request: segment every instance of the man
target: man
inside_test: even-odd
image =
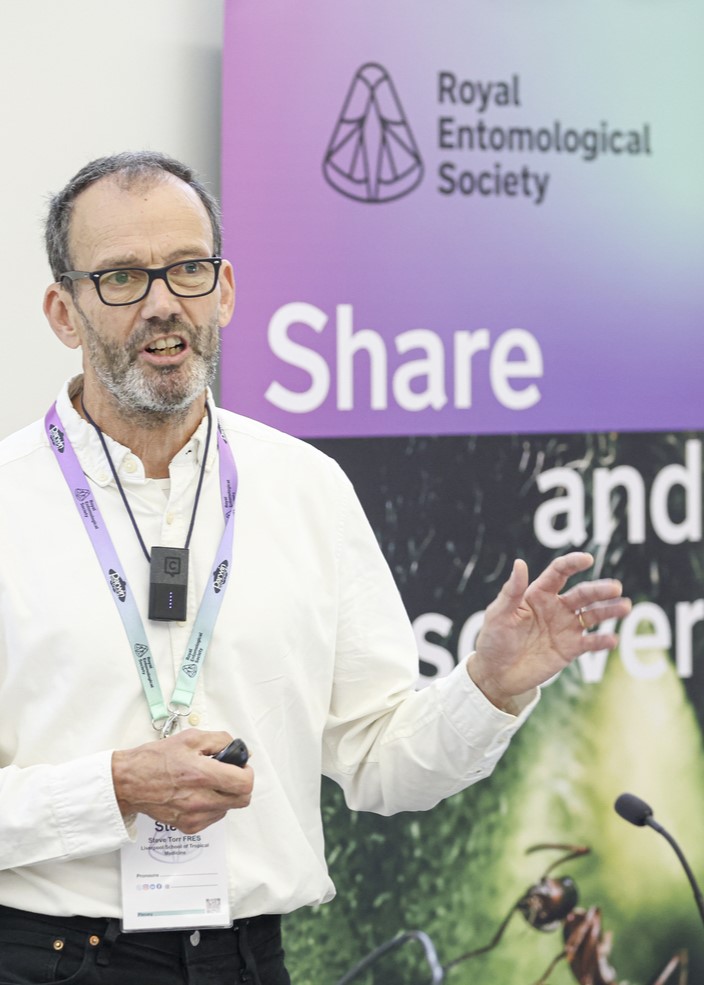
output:
[[[187,166],[147,152],[101,159],[84,167],[51,203],[46,242],[54,278],[43,306],[52,329],[66,346],[83,349],[83,374],[66,385],[47,417],[0,444],[0,702],[0,981],[62,981],[81,971],[81,982],[224,982],[287,983],[277,915],[333,897],[325,864],[319,802],[321,772],[340,783],[351,808],[386,813],[427,808],[489,773],[537,699],[536,688],[582,652],[616,646],[614,635],[583,632],[630,610],[617,581],[584,581],[565,591],[566,580],[591,566],[591,557],[577,552],[555,561],[531,585],[522,560],[489,610],[475,652],[446,679],[416,693],[417,659],[413,635],[392,579],[349,483],[334,463],[308,445],[214,406],[209,390],[217,366],[219,333],[234,313],[235,289],[232,265],[221,257],[218,206]],[[248,745],[253,765],[237,766],[213,759],[237,734]]]

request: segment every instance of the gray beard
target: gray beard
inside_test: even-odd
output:
[[[217,316],[206,326],[199,326],[194,330],[185,327],[176,318],[163,323],[153,320],[130,339],[129,348],[101,339],[82,310],[78,308],[85,330],[85,349],[92,369],[98,381],[113,398],[121,417],[145,427],[157,427],[167,421],[172,422],[185,419],[191,406],[215,380],[220,355],[220,337]],[[188,339],[193,355],[185,377],[183,367],[171,367],[145,372],[130,355],[139,351],[146,340],[162,332],[166,334],[180,334]]]

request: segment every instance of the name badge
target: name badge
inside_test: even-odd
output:
[[[123,846],[121,853],[122,897],[123,908],[122,929],[126,932],[157,930],[173,930],[229,927],[232,923],[229,906],[225,842],[225,818],[196,834],[189,835],[140,813],[136,819],[137,833],[135,841]]]

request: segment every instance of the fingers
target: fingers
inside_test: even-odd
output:
[[[593,556],[586,552],[572,552],[553,560],[530,586],[531,591],[556,595],[560,593],[569,579],[579,573],[587,570],[593,565]],[[507,605],[513,607],[518,604],[529,587],[528,569],[525,560],[515,559],[510,577],[504,585],[500,594]],[[607,594],[602,596],[592,591],[592,596],[580,600],[578,596],[574,601],[575,609],[601,597],[611,597]],[[603,581],[585,583],[588,585],[614,584],[618,586],[618,595],[621,590],[620,583]]]
[[[528,569],[525,561],[521,559],[515,559],[513,565],[511,573],[491,607],[497,615],[503,611],[508,612],[513,610],[521,601],[528,586]]]
[[[188,728],[181,732],[177,732],[164,741],[168,742],[181,743],[185,746],[207,756],[211,756],[217,754],[231,742],[233,737],[226,731],[216,731],[208,732],[193,728]]]
[[[631,610],[632,604],[630,599],[620,597],[612,601],[603,602],[587,607],[578,607],[575,611],[576,618],[583,630],[589,631],[610,619],[618,620],[624,618]]]
[[[516,558],[514,562],[511,574],[504,588],[508,597],[513,600],[520,600],[528,587],[529,580],[527,563],[522,559]]]
[[[585,632],[582,637],[580,653],[590,652],[594,652],[602,650],[610,651],[616,648],[618,644],[618,636],[614,633]]]
[[[193,815],[184,816],[177,811],[169,821],[165,821],[161,818],[153,818],[179,830],[186,834],[192,835],[201,831],[220,820],[226,816],[226,812],[219,814],[214,814],[210,813],[196,819]]]
[[[116,751],[112,759],[113,783],[118,804],[123,815],[143,813],[167,824],[175,824],[186,833],[195,833],[222,817],[228,810],[246,807],[251,799],[254,777],[251,767],[240,768],[210,759],[232,740],[226,732],[205,733],[193,728],[161,740],[156,740],[133,749]]]
[[[583,580],[560,595],[560,599],[568,608],[575,612],[583,629],[590,629],[605,619],[612,618],[621,619],[629,613],[632,606],[630,600],[622,596],[623,586],[618,579],[597,579],[595,580]],[[545,592],[552,595],[557,594],[563,589],[567,580],[574,575],[591,567],[593,560],[592,556],[585,552],[574,552],[553,561],[530,587],[530,593]]]
[[[250,802],[253,784],[253,773],[250,766],[242,768],[221,764],[216,764],[221,769],[237,775],[236,780],[239,789],[237,793],[205,788],[186,790],[164,804],[144,804],[141,812],[175,827],[187,834],[197,833],[224,817],[229,810],[246,808]]]
[[[600,579],[593,581],[584,581],[563,593],[562,598],[572,609],[586,609],[602,603],[608,603],[612,601],[627,602],[629,607],[626,611],[630,611],[630,602],[622,597],[622,583],[616,579]]]
[[[202,756],[203,781],[185,786],[165,804],[143,811],[159,821],[164,811],[174,811],[175,821],[169,821],[186,834],[196,833],[221,819],[229,810],[246,808],[251,801],[254,779],[254,774],[250,766],[241,767],[220,763]]]
[[[175,793],[165,802],[154,803],[149,798],[141,806],[140,812],[145,813],[157,820],[163,820],[177,827],[186,834],[193,834],[216,822],[230,810],[246,808],[251,800],[254,778],[253,770],[248,766],[243,768],[213,762],[208,765],[217,775],[215,780],[196,785],[191,782]],[[214,781],[217,787],[211,785]]]
[[[536,579],[532,586],[537,590],[553,594],[560,593],[569,579],[579,573],[589,569],[593,563],[593,558],[591,554],[584,552],[572,552],[553,560],[548,566]]]

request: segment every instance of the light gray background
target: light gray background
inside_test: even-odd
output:
[[[42,226],[49,195],[58,190],[83,164],[96,157],[126,149],[156,149],[185,160],[198,169],[213,191],[219,192],[221,60],[225,0],[121,0],[117,3],[91,0],[15,0],[2,5],[0,13],[0,123],[2,142],[1,268],[4,273],[2,304],[2,388],[0,394],[0,437],[44,414],[64,379],[80,368],[80,354],[63,347],[53,334],[42,314],[42,297],[51,277],[43,249]]]

